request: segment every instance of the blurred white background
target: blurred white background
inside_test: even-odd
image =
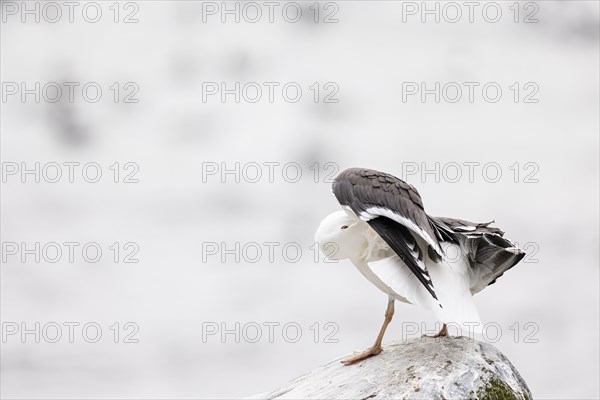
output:
[[[347,262],[327,263],[311,249],[313,234],[321,218],[338,208],[327,176],[354,165],[382,170],[404,178],[419,189],[428,213],[485,222],[492,219],[531,255],[476,298],[482,320],[502,329],[497,342],[491,329],[488,340],[504,352],[522,374],[536,398],[599,398],[599,238],[598,217],[599,160],[598,2],[587,1],[478,4],[469,23],[469,8],[458,2],[463,18],[452,24],[456,12],[437,2],[441,19],[422,13],[421,2],[359,1],[276,3],[270,23],[268,4],[255,2],[264,14],[255,24],[255,5],[173,1],[97,2],[103,15],[93,24],[95,6],[81,1],[69,23],[68,7],[60,1],[61,19],[47,3],[2,1],[1,52],[2,263],[1,274],[1,396],[7,398],[237,398],[269,390],[323,363],[371,345],[382,320],[387,299]],[[407,82],[426,83],[429,89],[452,82],[477,82],[472,103],[465,85],[462,99],[452,104],[453,91],[435,103],[434,96],[406,95]],[[383,342],[406,338],[406,324],[426,322],[433,332],[434,320],[429,313],[402,303]],[[231,87],[257,81],[264,95],[256,104],[229,96],[203,94],[211,81]],[[30,250],[36,244],[78,242],[73,263],[65,253],[56,264],[23,253],[22,242]],[[471,183],[465,174],[453,183],[454,172],[423,174],[423,167],[433,169],[437,161],[443,167],[479,162]],[[87,242],[98,243],[104,253],[97,263],[85,262],[80,249]],[[103,176],[97,184],[82,180],[81,165],[98,162]],[[223,247],[232,248],[257,242],[264,252],[254,263],[255,253],[223,254]],[[302,97],[295,103],[283,99],[281,88],[291,81],[302,87]],[[88,343],[80,330],[88,322],[103,329],[98,343]],[[486,101],[480,89],[490,81],[503,90],[498,102]],[[85,100],[80,89],[91,81],[103,89],[96,103]],[[501,178],[482,174],[481,165],[500,165]],[[240,335],[206,335],[209,328],[236,330]],[[52,182],[51,162],[62,166],[63,178]],[[34,167],[40,162],[40,183],[21,169]],[[221,175],[222,167],[233,169],[240,162],[240,177]],[[65,162],[80,162],[71,184]],[[278,82],[272,103],[263,82]],[[21,83],[34,90],[37,81],[41,90],[22,98]],[[61,325],[63,337],[52,344],[53,324]],[[22,327],[33,330],[40,323],[40,343],[33,333],[21,336]],[[38,4],[40,22],[22,9]],[[255,163],[262,165],[262,179],[252,184]],[[67,322],[76,322],[73,344],[68,341]],[[64,93],[54,104],[55,87],[46,84],[56,81]],[[240,23],[222,9],[240,9]],[[65,82],[77,82],[72,103]],[[271,260],[265,242],[278,242]],[[123,343],[137,325],[136,343]],[[122,262],[137,247],[136,263]],[[265,163],[276,163],[272,183]],[[502,12],[498,22],[490,23],[497,5]],[[136,103],[123,102],[137,87]],[[262,327],[262,336],[253,344],[256,325]],[[296,343],[291,343],[298,325],[303,330]],[[335,103],[323,102],[336,88]],[[130,172],[139,183],[123,183]],[[119,242],[118,262],[114,262],[114,243]],[[303,177],[291,183],[298,165]],[[291,23],[299,5],[303,16]],[[269,323],[274,323],[273,340],[269,341]],[[287,256],[281,253],[284,244],[292,246]],[[296,245],[303,255],[295,260]]]

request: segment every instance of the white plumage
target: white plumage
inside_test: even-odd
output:
[[[416,305],[427,310],[431,310],[441,322],[459,327],[466,333],[475,324],[481,328],[481,321],[473,301],[471,286],[477,286],[478,282],[471,282],[472,277],[477,279],[477,275],[470,273],[469,263],[466,259],[467,253],[457,245],[443,242],[441,246],[444,253],[457,255],[450,260],[445,258],[440,262],[435,262],[426,255],[425,264],[434,283],[439,302],[435,300],[406,265],[367,223],[358,218],[352,218],[347,211],[338,211],[331,214],[322,221],[315,235],[315,240],[326,255],[325,246],[333,246],[336,250],[328,255],[332,259],[349,259],[364,276],[379,289],[396,300]]]

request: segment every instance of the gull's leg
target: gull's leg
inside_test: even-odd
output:
[[[382,350],[381,344],[386,330],[393,317],[394,313],[394,300],[391,296],[388,301],[384,322],[373,346],[362,352],[354,353],[352,356],[340,361],[346,365],[350,365],[368,358],[379,354]]]
[[[440,337],[444,337],[448,336],[448,334],[447,325],[444,323],[442,328],[439,333],[436,334],[432,336],[423,334],[422,337],[436,338]]]

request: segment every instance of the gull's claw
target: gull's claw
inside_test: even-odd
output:
[[[347,366],[359,362],[376,355],[382,352],[381,346],[373,346],[365,351],[359,352],[353,352],[353,355],[340,361]]]

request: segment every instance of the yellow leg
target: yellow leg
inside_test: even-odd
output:
[[[394,299],[389,298],[384,321],[376,340],[373,346],[362,352],[355,352],[352,356],[340,361],[346,365],[350,365],[381,353],[382,349],[381,343],[386,330],[393,317],[394,313]]]
[[[440,331],[440,332],[432,336],[423,334],[422,337],[436,338],[440,337],[444,337],[448,336],[448,333],[447,326],[445,323]]]

